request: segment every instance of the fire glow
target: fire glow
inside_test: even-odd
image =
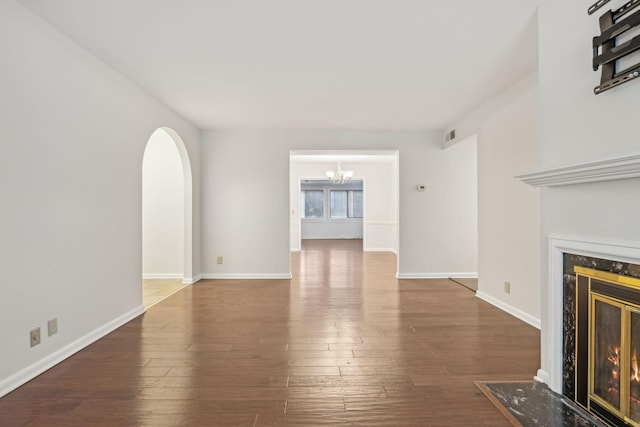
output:
[[[634,349],[631,361],[631,381],[633,381],[640,382],[640,378],[638,370],[638,366],[636,350],[634,347]]]
[[[609,387],[608,385],[607,392],[612,396],[619,396],[620,360],[620,347],[616,345],[609,347],[608,352],[607,360],[611,365]],[[630,376],[629,380],[631,384],[631,392],[629,398],[631,403],[635,405],[640,405],[640,369],[638,364],[637,351],[634,347],[630,362]]]
[[[608,360],[613,366],[611,371],[612,379],[617,380],[619,379],[620,371],[620,346],[614,346],[609,349]]]

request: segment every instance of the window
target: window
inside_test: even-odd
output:
[[[349,191],[348,217],[353,218],[363,218],[363,192],[360,190]]]
[[[344,191],[330,190],[330,218],[347,218],[348,209],[347,208],[348,192]]]
[[[363,181],[352,181],[343,185],[336,185],[324,180],[301,180],[300,195],[300,204],[299,211],[301,215],[301,219],[306,219],[316,223],[322,221],[351,222],[348,220],[359,220],[363,218],[364,203],[363,202]]]
[[[337,218],[363,218],[363,194],[361,190],[330,190],[330,216],[332,219]]]
[[[302,201],[304,205],[301,210],[304,214],[303,218],[324,218],[323,190],[305,190],[301,193],[303,193]]]

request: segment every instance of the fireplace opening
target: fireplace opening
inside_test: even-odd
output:
[[[640,352],[640,279],[580,266],[574,266],[574,272],[576,277],[572,307],[574,311],[574,339],[572,346],[574,352],[572,369],[574,390],[572,394],[574,400],[590,412],[613,426],[640,426],[640,371],[638,363],[638,356]]]

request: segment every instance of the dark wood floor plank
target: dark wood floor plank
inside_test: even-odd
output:
[[[506,426],[511,425],[474,385],[477,380],[530,380],[539,365],[539,331],[480,300],[470,291],[449,280],[396,280],[396,256],[390,253],[362,253],[360,241],[305,241],[302,252],[292,254],[292,280],[204,280],[151,307],[148,311],[0,400],[0,425],[32,427],[41,426],[161,426],[228,425],[257,426],[281,425],[454,426]]]

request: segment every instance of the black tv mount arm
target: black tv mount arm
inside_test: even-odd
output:
[[[611,0],[599,0],[591,6],[590,6],[588,10],[588,14],[590,15],[592,14],[598,10],[610,1]]]
[[[619,9],[606,11],[599,19],[601,35],[593,37],[593,67],[594,71],[602,68],[600,85],[594,87],[594,93],[598,94],[627,82],[640,76],[640,62],[621,70],[616,72],[616,61],[640,49],[640,34],[621,44],[617,44],[617,38],[633,28],[640,27],[640,9],[630,14],[636,7],[640,6],[640,0],[631,0]],[[596,3],[593,7],[602,7]]]

